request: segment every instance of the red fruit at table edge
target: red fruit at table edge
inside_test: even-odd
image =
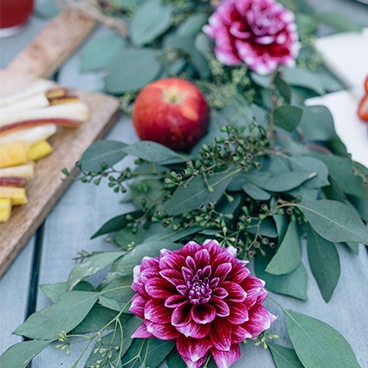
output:
[[[358,117],[362,120],[366,122],[368,122],[368,92],[362,99],[359,104],[358,109]]]
[[[365,80],[364,85],[365,90],[367,93],[368,95],[368,75]]]
[[[144,87],[138,95],[134,104],[132,118],[138,136],[143,140],[153,141],[177,151],[188,151],[202,138],[207,131],[210,118],[210,109],[204,96],[200,90],[193,84],[185,80],[177,78],[167,78],[155,81]]]

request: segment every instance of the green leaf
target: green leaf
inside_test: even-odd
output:
[[[276,293],[293,297],[299,299],[303,300],[307,300],[307,280],[308,278],[306,270],[302,263],[293,271],[286,275],[278,275],[278,276],[267,273],[265,270],[272,256],[271,250],[266,250],[266,256],[257,255],[255,259],[255,271],[258,278],[260,278],[266,282],[265,287],[269,290]]]
[[[287,193],[295,198],[299,197],[303,201],[312,201],[317,199],[319,191],[318,189],[314,189],[310,188],[305,185],[307,183],[305,183],[289,191]]]
[[[367,199],[363,199],[353,196],[349,196],[349,200],[354,207],[355,207],[359,214],[362,219],[366,222],[368,222],[368,201]]]
[[[5,368],[9,367],[14,368],[26,368],[32,359],[48,346],[52,341],[39,340],[30,341],[22,342],[15,344],[8,348],[0,357],[0,366]]]
[[[97,254],[89,258],[85,263],[76,265],[71,272],[69,276],[68,282],[68,286],[69,290],[71,289],[81,281],[88,277],[105,268],[111,263],[123,255],[123,252],[102,252],[104,253]]]
[[[256,121],[256,123],[263,127],[265,129],[267,129],[269,125],[269,117],[267,111],[255,104],[252,104],[251,107],[253,114],[254,117]]]
[[[250,182],[251,181],[246,181],[242,187],[245,193],[246,193],[252,198],[255,200],[265,201],[271,198],[271,194],[263,190],[256,185]]]
[[[267,237],[268,238],[276,238],[278,235],[275,225],[275,223],[272,218],[268,217],[262,221],[259,229],[259,233],[263,236]],[[246,228],[246,231],[252,234],[256,234],[257,232],[257,228],[253,225],[257,225],[258,221],[253,219],[250,225],[251,227]]]
[[[328,141],[336,139],[337,135],[335,130],[333,117],[329,109],[324,106],[317,106],[306,106],[299,126],[302,131],[304,138],[309,140],[324,141]]]
[[[303,114],[303,110],[297,107],[290,105],[283,105],[275,109],[274,114],[274,121],[275,125],[280,127],[290,132],[295,131],[301,120]]]
[[[276,368],[304,368],[297,356],[294,350],[275,344],[269,342],[267,343],[269,347],[274,361],[276,366]]]
[[[290,104],[291,98],[291,89],[289,85],[277,74],[277,75],[275,79],[275,85],[279,91],[280,95],[283,97],[286,102],[286,103]]]
[[[355,212],[348,206],[338,201],[324,200],[318,200],[316,201],[304,202],[296,205],[303,213],[315,231],[324,238],[332,242],[356,242],[366,244],[368,244],[368,230]]]
[[[183,21],[178,28],[176,33],[181,36],[190,36],[194,37],[201,31],[203,26],[207,23],[208,19],[207,15],[203,13],[197,13],[199,14],[194,14],[190,16]]]
[[[187,366],[183,359],[180,355],[176,349],[173,349],[169,355],[167,356],[166,361],[168,367],[183,368],[187,368]]]
[[[83,72],[87,72],[96,71],[107,68],[122,49],[126,48],[126,40],[121,36],[117,34],[109,35],[97,38],[93,38],[84,46],[82,50],[81,57],[80,70]]]
[[[118,302],[123,306],[129,302],[135,293],[131,288],[133,277],[132,272],[128,275],[122,275],[113,268],[117,266],[115,266],[118,261],[113,264],[112,272],[109,272],[105,279],[99,286],[98,289],[100,293],[99,300],[101,304],[109,302],[103,298],[109,299],[113,299]],[[108,308],[113,309],[109,305]]]
[[[313,17],[306,14],[301,13],[297,13],[296,15],[295,13],[295,21],[297,25],[299,35],[309,35],[315,33],[318,27],[318,23],[317,22]]]
[[[318,188],[323,187],[329,185],[328,176],[328,169],[326,165],[321,161],[317,159],[312,157],[302,156],[291,156],[290,161],[293,171],[304,170],[313,172],[317,172],[317,176],[302,184],[309,188]]]
[[[163,228],[162,232],[159,234],[155,234],[146,238],[146,242],[151,241],[157,240],[175,242],[181,239],[196,233],[200,231],[202,228],[198,226],[194,226],[188,229],[181,229],[177,231],[175,231],[171,228]]]
[[[244,177],[254,184],[265,190],[273,192],[285,192],[297,187],[304,182],[316,176],[317,174],[316,172],[304,171],[294,171],[290,172],[284,172],[279,174],[273,175],[267,172],[255,173],[249,174]]]
[[[285,82],[293,86],[295,86],[307,88],[321,95],[325,94],[325,91],[321,82],[317,76],[312,72],[305,69],[295,68],[286,68],[283,73],[283,78]]]
[[[98,331],[104,327],[104,326],[117,316],[117,312],[107,308],[105,308],[97,304],[92,307],[92,308],[85,318],[84,318],[80,324],[73,329],[73,334],[83,334]]]
[[[355,31],[359,31],[363,28],[360,26],[355,22],[352,21],[342,13],[327,12],[325,13],[316,13],[314,17],[320,22],[325,23],[325,24],[334,28],[339,31],[346,32]]]
[[[99,302],[102,306],[112,310],[120,312],[125,306],[126,308],[127,303],[121,302],[111,298],[107,298],[102,295],[102,296],[99,297]],[[127,308],[124,312],[128,313],[128,312]]]
[[[307,246],[309,263],[313,274],[316,280],[322,295],[325,301],[329,301],[338,282],[340,274],[340,262],[338,253],[334,244],[320,237],[314,230],[310,229],[308,232],[308,237]]]
[[[112,366],[117,367],[121,367],[121,362],[117,360],[124,355],[132,344],[133,340],[131,336],[142,323],[142,319],[136,316],[131,317],[125,315],[121,321],[123,329],[123,339],[122,334],[118,324],[116,324],[116,330],[115,334],[114,331],[102,337],[101,341],[104,347],[105,348],[109,349],[108,354],[98,351],[95,355],[94,350],[101,347],[101,343],[97,342],[94,347],[85,365],[86,368],[95,367],[98,365],[97,361],[102,361],[106,362],[105,368]],[[117,350],[114,348],[116,347],[120,348]],[[111,358],[109,353],[111,352]]]
[[[68,282],[63,282],[65,283],[47,284],[40,285],[40,288],[45,295],[46,296],[53,302],[51,303],[56,303],[64,293],[68,291]]]
[[[175,243],[168,241],[153,241],[149,242],[143,243],[137,246],[129,253],[115,262],[111,271],[118,272],[122,275],[131,275],[132,271],[135,266],[140,264],[144,256],[152,257],[156,257],[160,255],[160,251],[164,248],[170,250],[174,250],[180,247],[180,244]]]
[[[15,334],[24,336],[35,339],[56,339],[62,331],[68,332],[74,328],[84,319],[98,299],[98,293],[79,291],[71,291],[64,294],[63,298],[61,300],[49,307],[33,314],[20,326],[15,330]]]
[[[357,256],[359,253],[359,243],[357,243],[345,242],[345,243]]]
[[[112,94],[121,94],[128,92],[137,91],[156,78],[160,74],[162,67],[155,57],[155,50],[146,48],[140,49],[131,49],[125,50],[117,55],[107,70],[107,74],[104,79],[106,91]]]
[[[190,181],[186,188],[183,186],[178,187],[170,199],[166,204],[165,209],[166,214],[175,216],[187,212],[189,212],[199,207],[208,203],[217,201],[223,194],[229,184],[236,174],[232,172],[215,173],[213,176],[207,179],[208,184],[213,190],[209,191],[202,177],[197,177]]]
[[[157,162],[164,163],[170,159],[170,163],[178,163],[187,161],[189,158],[187,155],[178,153],[158,143],[149,141],[141,141],[130,145],[129,145],[124,148],[124,152],[150,162]]]
[[[141,6],[137,10],[132,17],[129,26],[129,32],[133,44],[139,46],[146,44],[154,40],[163,33],[170,27],[172,11],[171,7],[162,5],[159,0],[151,0],[146,2]]]
[[[91,240],[102,235],[113,232],[117,231],[125,227],[126,223],[127,223],[126,218],[127,215],[133,216],[135,218],[139,217],[142,213],[142,211],[138,210],[139,211],[135,211],[123,214],[115,217],[106,222],[96,233],[91,236]]]
[[[296,221],[289,222],[288,228],[284,237],[275,255],[270,262],[267,267],[265,271],[272,274],[277,275],[288,274],[296,269],[299,265],[301,261],[301,249],[297,227]]]
[[[123,159],[126,155],[123,149],[127,146],[125,143],[118,141],[107,140],[103,140],[94,143],[90,146],[87,149],[83,154],[80,161],[83,170],[90,172],[101,172],[102,170],[101,164],[104,163],[108,166],[105,167],[108,168],[112,166]]]
[[[61,10],[56,4],[55,0],[44,0],[46,1],[38,2],[36,3],[36,7],[35,12],[37,17],[39,17],[43,19],[48,19],[56,16]]]
[[[292,311],[283,309],[286,325],[290,339],[301,362],[305,367],[344,368],[360,368],[352,349],[348,343],[340,333],[325,323],[317,319]]]

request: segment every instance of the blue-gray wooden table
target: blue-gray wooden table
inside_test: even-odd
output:
[[[129,205],[119,203],[120,197],[105,185],[97,186],[75,183],[70,186],[21,253],[0,281],[0,354],[13,344],[23,339],[10,333],[32,313],[49,306],[50,302],[39,289],[39,284],[65,282],[74,264],[72,259],[81,248],[88,251],[107,250],[114,247],[103,237],[90,241],[90,237],[107,219],[132,209]],[[338,246],[341,263],[341,277],[331,301],[327,304],[322,298],[308,265],[307,256],[303,252],[303,260],[308,272],[308,301],[305,302],[282,296],[273,296],[285,307],[319,319],[331,325],[341,333],[351,345],[362,368],[368,368],[368,258],[366,250],[361,245],[358,257],[345,247]],[[63,65],[55,76],[57,81],[63,85],[93,91],[101,89],[103,73],[79,73],[79,50]],[[21,33],[9,38],[0,40],[0,67],[5,67],[32,39],[49,21],[32,17]],[[354,21],[368,24],[368,6],[351,0],[309,0],[320,11],[333,11],[344,13]],[[72,367],[82,348],[74,347],[68,359],[64,353],[49,346],[30,363],[33,368]],[[242,356],[233,368],[274,368],[271,355],[260,347],[255,347],[252,341],[242,347]],[[138,140],[129,117],[123,115],[108,134],[107,139],[114,139],[132,143]],[[270,301],[265,304],[278,318],[270,332],[280,335],[279,344],[291,347],[284,325],[281,310]],[[106,29],[98,28],[91,37],[108,33]],[[320,32],[325,35],[330,31],[324,26]],[[133,161],[125,160],[122,165],[130,165]]]

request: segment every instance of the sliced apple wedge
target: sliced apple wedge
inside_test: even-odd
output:
[[[8,112],[0,115],[0,128],[14,123],[25,121],[34,120],[43,120],[48,119],[49,123],[53,123],[52,119],[65,119],[72,120],[81,122],[85,122],[88,117],[88,108],[86,104],[81,101],[70,103],[63,105],[56,105],[43,108],[29,110],[16,112]]]
[[[10,143],[21,140],[27,142],[32,145],[39,142],[47,139],[51,136],[56,133],[58,127],[54,124],[48,124],[44,125],[41,125],[25,129],[24,127],[18,125],[18,126],[11,129],[11,126],[0,128],[0,144]],[[1,128],[3,130],[1,133]]]
[[[16,166],[8,168],[0,169],[0,177],[14,177],[23,178],[27,180],[31,180],[34,176],[34,165],[32,164],[26,164],[24,165]]]
[[[57,88],[46,91],[46,97],[49,99],[61,97],[65,96],[68,92],[69,91],[68,88],[60,87],[62,88]]]
[[[4,186],[19,187],[24,187],[25,183],[26,183],[26,179],[18,177],[0,177],[0,186]]]
[[[75,128],[81,126],[81,121],[61,118],[51,118],[47,119],[38,119],[23,121],[12,123],[2,127],[0,125],[0,138],[3,134],[7,134],[11,133],[28,128],[40,126],[47,126],[51,124],[69,127],[73,127]]]

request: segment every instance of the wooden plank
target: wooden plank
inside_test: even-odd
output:
[[[36,164],[35,178],[26,184],[27,197],[29,201],[26,205],[15,207],[10,220],[6,223],[0,225],[0,276],[2,275],[38,227],[69,184],[69,182],[61,182],[61,169],[65,167],[70,171],[75,173],[75,162],[79,160],[85,149],[94,141],[104,136],[109,129],[116,120],[119,107],[118,100],[112,97],[98,94],[93,94],[86,92],[76,91],[80,98],[87,103],[90,116],[87,123],[76,129],[61,128],[56,135],[50,138],[50,142],[54,149],[53,153]]]
[[[2,354],[7,348],[16,343],[22,341],[22,337],[10,334],[25,320],[28,304],[29,289],[33,262],[33,258],[35,246],[35,237],[32,237],[19,256],[0,281],[0,354]]]

